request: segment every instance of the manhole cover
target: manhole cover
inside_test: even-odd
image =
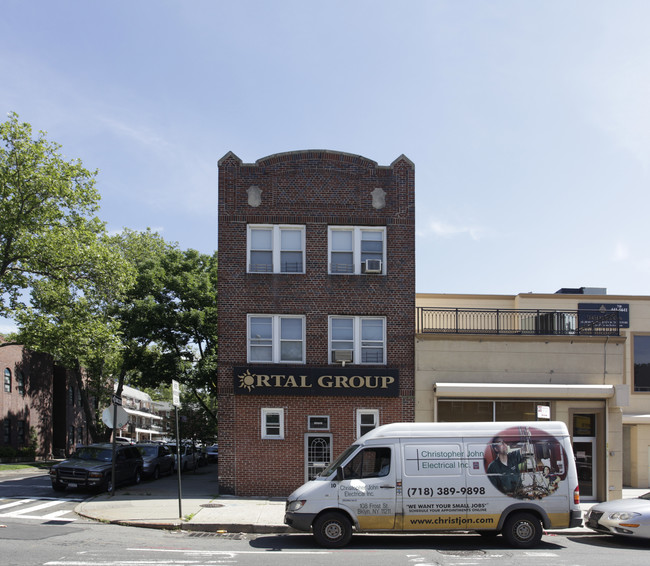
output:
[[[201,504],[200,506],[206,508],[219,508],[224,506],[223,504],[213,503],[209,503],[205,504]]]

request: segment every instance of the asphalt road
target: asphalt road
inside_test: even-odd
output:
[[[15,566],[181,566],[225,565],[260,566],[280,564],[284,566],[330,566],[333,562],[340,566],[471,566],[476,565],[525,566],[591,566],[602,563],[615,565],[646,566],[650,550],[650,541],[617,539],[595,533],[578,536],[545,536],[541,545],[533,550],[515,550],[506,545],[502,538],[486,539],[476,534],[430,535],[356,535],[349,546],[340,550],[326,550],[318,547],[310,534],[266,535],[199,533],[145,529],[92,522],[76,516],[73,509],[81,498],[93,497],[94,493],[72,492],[57,495],[50,489],[47,474],[0,476],[0,552],[3,564]]]

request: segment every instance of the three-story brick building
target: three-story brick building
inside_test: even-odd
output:
[[[285,495],[317,473],[336,455],[367,430],[392,421],[414,421],[415,240],[414,165],[403,155],[386,167],[363,157],[323,149],[270,155],[253,163],[244,163],[231,152],[219,160],[219,267],[218,290],[219,326],[219,475],[221,492],[242,495]]]

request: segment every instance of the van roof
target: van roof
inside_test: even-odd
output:
[[[513,421],[511,422],[444,422],[394,423],[380,426],[370,431],[360,438],[357,443],[378,438],[410,438],[440,436],[495,436],[506,432],[511,433],[512,429],[519,430],[520,434],[563,436],[568,436],[568,430],[565,423],[557,421]]]

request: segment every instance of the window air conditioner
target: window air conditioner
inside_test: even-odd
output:
[[[369,259],[364,262],[365,266],[364,273],[382,273],[382,260],[376,259]]]
[[[353,350],[332,350],[332,356],[333,362],[338,363],[348,363],[352,362],[353,356]]]

